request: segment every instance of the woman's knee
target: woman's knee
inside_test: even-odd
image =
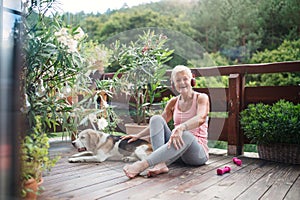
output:
[[[150,136],[152,137],[157,136],[163,134],[164,134],[163,127],[163,120],[164,120],[161,116],[157,115],[153,115],[155,116],[152,116],[149,123],[150,127]]]
[[[208,160],[206,156],[203,156],[199,157],[191,157],[193,158],[187,157],[183,157],[181,158],[183,162],[183,163],[194,166],[199,166],[204,165],[207,161]]]
[[[191,165],[201,165],[205,164],[207,160],[208,160],[205,152],[203,148],[202,147],[198,148],[193,148],[188,150],[188,151],[183,154],[181,158],[184,163]]]
[[[189,131],[185,131],[182,135],[182,138],[184,142],[190,144],[195,140],[195,136],[190,132]]]
[[[160,115],[155,115],[150,118],[150,123],[149,121],[150,126],[154,124],[160,123],[164,120],[162,116]]]

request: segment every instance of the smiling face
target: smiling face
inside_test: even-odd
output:
[[[192,89],[191,84],[191,77],[184,71],[180,71],[182,72],[177,72],[173,80],[175,88],[179,93],[186,93],[190,91]]]

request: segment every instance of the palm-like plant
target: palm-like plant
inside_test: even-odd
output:
[[[136,121],[138,124],[146,122],[147,113],[155,98],[159,93],[159,89],[161,86],[161,82],[164,78],[166,67],[164,64],[172,58],[171,56],[174,51],[164,47],[167,41],[167,37],[161,34],[157,35],[154,31],[149,31],[139,36],[139,39],[134,42],[132,41],[129,45],[123,44],[121,45],[119,41],[115,41],[114,47],[115,55],[114,59],[121,67],[116,74],[115,77],[122,73],[120,80],[120,86],[119,88],[133,98],[132,106],[134,107]]]

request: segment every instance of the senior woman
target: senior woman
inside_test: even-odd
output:
[[[207,142],[207,136],[209,107],[209,99],[208,95],[194,91],[192,87],[194,86],[194,80],[191,71],[187,66],[179,65],[172,70],[171,79],[172,84],[179,93],[176,97],[171,98],[168,102],[162,114],[151,117],[149,127],[145,129],[136,135],[128,135],[123,137],[123,139],[131,139],[127,142],[131,142],[145,136],[150,136],[153,152],[145,159],[129,165],[125,165],[123,169],[127,177],[131,178],[135,177],[147,169],[147,177],[169,172],[168,165],[180,159],[184,164],[198,166],[205,164],[209,157]],[[167,124],[172,118],[174,122],[174,129],[170,130]]]

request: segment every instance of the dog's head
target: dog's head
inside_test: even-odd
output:
[[[106,140],[106,134],[102,132],[91,129],[87,129],[82,131],[78,134],[78,138],[72,142],[73,146],[78,149],[79,152],[87,150],[88,151],[90,151],[95,152],[99,146],[101,146]]]

